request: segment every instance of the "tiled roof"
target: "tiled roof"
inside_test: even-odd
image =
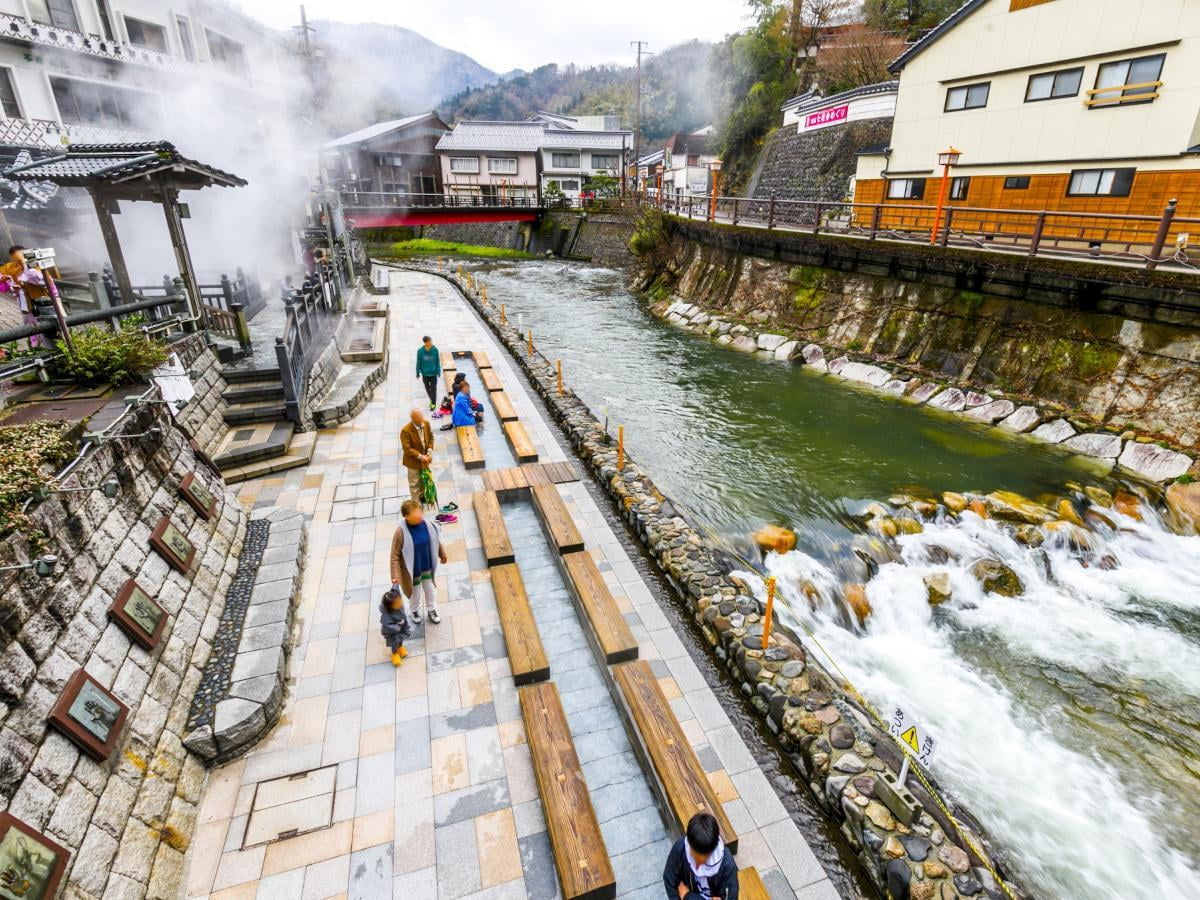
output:
[[[180,188],[201,187],[212,184],[228,186],[244,186],[248,182],[237,176],[182,156],[170,142],[153,142],[109,144],[74,144],[67,147],[66,152],[11,168],[3,173],[4,177],[19,181],[37,181],[50,182],[63,186],[91,186],[99,184],[118,184],[136,178],[165,171],[172,171]]]
[[[711,155],[709,136],[685,133],[677,133],[668,138],[666,146],[671,152],[692,155]]]
[[[541,146],[548,149],[584,149],[619,150],[632,146],[632,132],[607,132],[547,129]]]
[[[382,121],[326,142],[323,146],[327,149],[357,144],[388,133],[392,131],[402,129],[418,123],[429,118],[436,118],[436,114],[432,111],[397,119]]]
[[[638,166],[654,165],[662,161],[664,156],[664,151],[660,149],[650,154],[644,155],[637,160]]]
[[[984,4],[987,0],[968,0],[960,7],[949,15],[940,23],[907,48],[900,56],[889,65],[888,71],[894,74],[898,72],[912,59],[927,48],[976,9]]]
[[[820,108],[859,97],[896,92],[899,86],[899,81],[893,80],[858,87],[826,97],[815,95],[811,92],[791,99],[782,106],[781,110],[795,109],[798,113]]]
[[[490,151],[535,152],[540,148],[545,126],[539,122],[467,121],[463,121],[456,124],[452,132],[441,137],[436,146],[436,150],[459,151]]]

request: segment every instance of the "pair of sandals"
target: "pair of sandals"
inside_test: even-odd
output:
[[[457,517],[454,513],[459,509],[458,504],[454,502],[451,502],[440,508],[438,515],[434,518],[441,524],[452,524],[457,522]]]

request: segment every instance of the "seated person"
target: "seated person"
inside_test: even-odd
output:
[[[464,380],[461,383],[455,398],[451,423],[453,427],[474,426],[482,419],[482,412],[477,412],[470,396],[470,390],[469,383]]]

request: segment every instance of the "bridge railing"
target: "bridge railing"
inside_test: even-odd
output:
[[[649,196],[642,203],[678,216],[728,224],[851,236],[870,240],[885,239],[1014,253],[1030,256],[1051,256],[1130,263],[1153,269],[1160,265],[1200,271],[1200,255],[1190,256],[1186,250],[1192,237],[1200,228],[1200,218],[1177,216],[1175,200],[1169,202],[1161,215],[1112,214],[1063,211],[947,206],[939,213],[934,205],[905,203],[876,203],[669,195]]]
[[[343,206],[352,209],[389,209],[400,210],[423,209],[477,209],[484,208],[540,210],[549,208],[558,209],[599,210],[637,205],[639,201],[633,195],[606,197],[573,197],[564,195],[553,197],[530,195],[504,195],[490,196],[482,194],[454,193],[406,193],[355,191],[341,191],[340,198]]]
[[[284,393],[286,415],[290,421],[299,424],[302,420],[312,368],[327,343],[339,313],[344,309],[341,262],[322,261],[298,288],[284,287],[282,299],[287,310],[283,334],[276,338],[275,351]]]

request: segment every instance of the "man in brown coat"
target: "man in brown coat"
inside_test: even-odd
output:
[[[420,472],[431,465],[434,440],[432,429],[421,409],[413,409],[410,415],[411,421],[401,429],[400,435],[403,458],[403,463],[407,470],[411,498],[419,504],[422,502]]]

